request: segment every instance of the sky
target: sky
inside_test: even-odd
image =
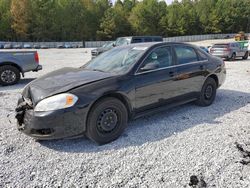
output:
[[[166,0],[167,5],[168,4],[171,4],[173,0]]]

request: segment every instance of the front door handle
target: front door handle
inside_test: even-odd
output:
[[[204,70],[204,65],[200,65],[200,70]]]

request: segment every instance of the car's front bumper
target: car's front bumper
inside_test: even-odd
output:
[[[21,121],[19,119],[17,124],[18,130],[26,134],[27,135],[41,140],[56,139],[71,137],[81,135],[85,132],[86,128],[85,123],[86,122],[87,110],[85,109],[79,109],[75,107],[65,109],[46,112],[36,112],[32,109],[28,109],[24,111],[22,111],[23,115]]]

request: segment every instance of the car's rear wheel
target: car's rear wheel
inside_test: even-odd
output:
[[[247,51],[244,56],[241,58],[244,60],[248,59],[248,57],[249,55]]]
[[[200,106],[208,106],[212,104],[216,96],[217,85],[215,80],[214,79],[209,77],[205,82],[200,93],[200,95],[198,99],[195,103]]]
[[[236,55],[237,54],[233,53],[230,59],[232,61],[234,61],[236,59]]]
[[[87,129],[86,136],[90,139],[94,141],[99,144],[105,144],[117,139],[123,132],[127,125],[128,117],[128,113],[126,108],[124,104],[119,100],[118,99],[109,97],[110,98],[105,98],[96,103],[92,108],[88,116],[87,125]]]
[[[0,67],[0,85],[3,85],[4,86],[16,84],[20,79],[20,72],[16,67],[9,65],[5,65]]]

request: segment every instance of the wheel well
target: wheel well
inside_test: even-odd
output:
[[[219,83],[219,81],[217,76],[213,74],[214,75],[210,75],[209,77],[214,79],[216,83],[218,89]]]
[[[91,109],[96,103],[105,98],[111,97],[115,98],[119,100],[124,104],[126,108],[128,113],[128,116],[130,119],[131,115],[131,107],[128,101],[125,96],[121,95],[123,94],[115,93],[110,93],[112,94],[108,94],[104,95],[96,100],[91,106],[89,112],[88,111],[88,115]]]
[[[10,62],[4,62],[0,64],[0,68],[2,66],[8,65],[16,67],[20,72],[20,73],[24,73],[23,72],[21,68],[21,67],[14,63]]]

